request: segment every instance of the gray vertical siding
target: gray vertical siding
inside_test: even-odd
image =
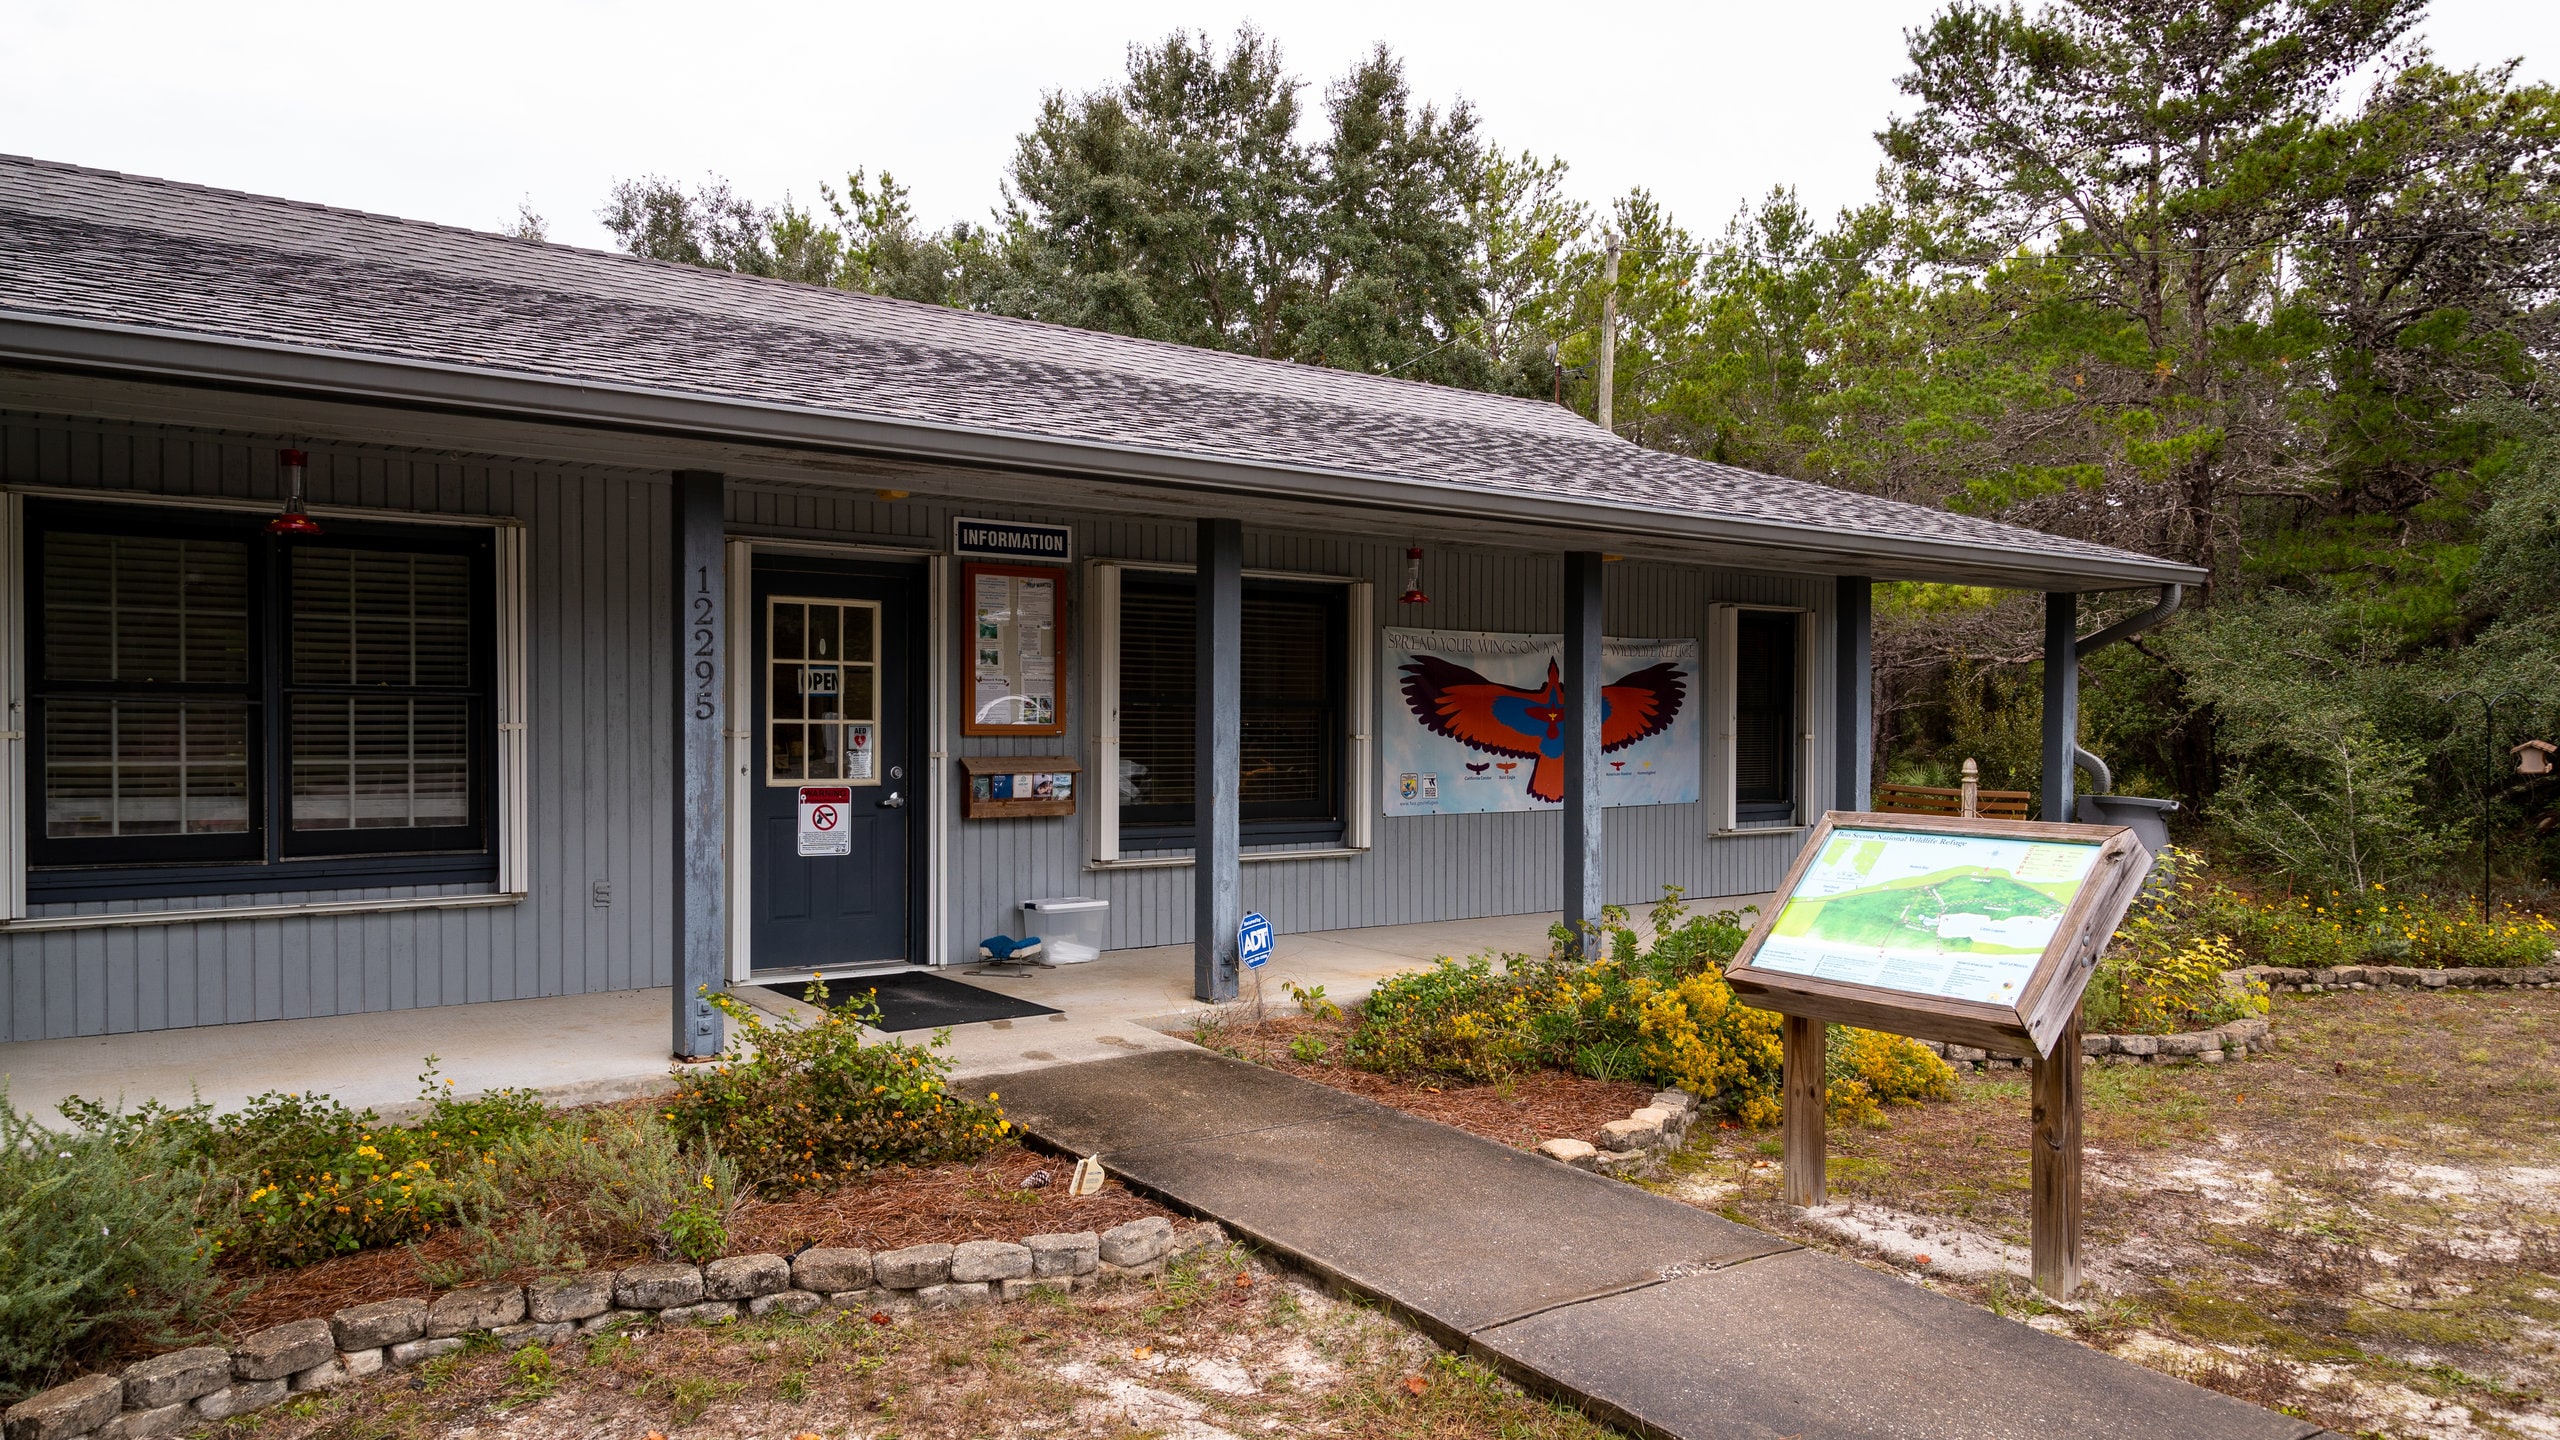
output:
[[[531,895],[517,904],[346,915],[218,919],[0,935],[0,1037],[27,1039],[337,1014],[664,985],[670,976],[673,737],[664,700],[675,669],[658,632],[672,604],[667,474],[423,451],[309,444],[315,504],[520,520],[526,532]],[[1243,901],[1292,932],[1536,912],[1559,903],[1561,816],[1545,814],[1376,818],[1370,852],[1245,863]],[[1082,817],[953,823],[951,954],[957,960],[979,936],[1012,930],[1019,899],[1079,893],[1111,900],[1113,947],[1180,943],[1191,925],[1189,868],[1090,868]],[[273,498],[277,438],[0,412],[0,483],[189,497]],[[1435,544],[1426,562],[1427,608],[1398,607],[1404,539],[1246,531],[1249,568],[1365,579],[1376,588],[1379,624],[1547,632],[1561,624],[1557,555]],[[1700,897],[1749,893],[1771,887],[1795,849],[1797,834],[1710,835],[1705,804],[1609,810],[1605,850],[1610,901],[1641,906],[1673,883]],[[932,550],[947,544],[953,507],[830,485],[733,484],[726,503],[734,533]],[[1829,582],[1634,561],[1609,566],[1606,629],[1611,635],[1706,637],[1708,607],[1717,600],[1826,608]],[[1078,557],[1189,563],[1189,525],[971,504],[971,515],[1076,521]],[[1081,567],[1069,575],[1069,733],[1059,740],[959,740],[961,754],[1088,756]],[[90,911],[424,897],[419,888],[90,904]],[[1829,714],[1831,667],[1816,655],[1818,714]],[[589,902],[597,880],[611,885],[610,907]],[[962,614],[957,566],[947,602]],[[1087,803],[1111,789],[1090,776]]]
[[[1242,876],[1244,903],[1289,933],[1539,912],[1560,904],[1560,813],[1383,817],[1373,820],[1373,848],[1362,855],[1247,861]],[[1110,899],[1112,948],[1182,943],[1191,937],[1191,871],[1186,867],[1094,869],[1086,863],[1086,824],[1081,816],[955,823],[952,952],[941,960],[963,959],[979,936],[1013,932],[1020,899],[1081,894]],[[1380,625],[1554,633],[1561,625],[1561,555],[1434,545],[1424,563],[1428,607],[1400,607],[1404,539],[1312,536],[1246,530],[1247,568],[1369,580],[1376,589]],[[1795,853],[1800,831],[1712,836],[1706,804],[1609,809],[1605,853],[1609,902],[1642,907],[1672,884],[1700,897],[1754,894],[1772,888]],[[1605,629],[1614,636],[1706,638],[1708,606],[1724,601],[1825,610],[1831,599],[1830,581],[1631,561],[1608,566]],[[784,487],[740,487],[730,501],[733,524],[765,534],[921,546],[946,544],[954,509],[921,500],[887,502]],[[1075,521],[1078,558],[1189,564],[1192,527],[1054,510],[1035,512],[974,505],[965,512],[983,517]],[[1089,761],[1080,564],[1070,578],[1069,733],[1061,739],[965,739],[959,753],[981,755],[1071,754]],[[1817,715],[1829,713],[1830,666],[1815,655]],[[1087,803],[1110,792],[1100,777],[1088,776]],[[957,613],[964,602],[956,567],[949,602]]]
[[[663,703],[671,664],[651,625],[670,610],[664,474],[308,443],[313,503],[460,516],[517,517],[526,527],[531,896],[519,904],[296,918],[233,919],[0,935],[0,1035],[13,1040],[373,1011],[667,984],[671,916],[666,896],[672,817],[660,798],[672,761]],[[271,498],[276,440],[0,412],[0,483],[189,497]],[[416,897],[414,887],[31,908],[31,914]],[[591,904],[591,882],[610,881],[612,905]],[[488,887],[443,886],[443,895]]]

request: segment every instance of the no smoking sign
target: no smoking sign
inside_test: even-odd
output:
[[[849,787],[803,786],[798,789],[797,854],[803,857],[846,856],[850,854],[849,819],[851,792]]]

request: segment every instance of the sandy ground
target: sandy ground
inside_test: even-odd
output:
[[[648,1437],[770,1437],[774,1440],[978,1440],[982,1437],[1161,1437],[1165,1440],[1246,1440],[1262,1436],[1428,1437],[1435,1440],[1594,1440],[1610,1432],[1538,1400],[1367,1308],[1342,1302],[1228,1250],[1187,1261],[1153,1284],[957,1313],[774,1319],[699,1329],[647,1330],[509,1354],[493,1346],[292,1403],[222,1433],[285,1440],[644,1440]]]
[[[2243,1064],[2090,1068],[2085,1289],[2068,1308],[2048,1305],[2026,1285],[2027,1089],[2022,1072],[1966,1076],[1955,1103],[1893,1110],[1886,1127],[1832,1135],[1829,1208],[1801,1213],[1779,1202],[1774,1136],[1708,1129],[1657,1183],[1680,1198],[1878,1265],[2132,1360],[2359,1435],[2560,1437],[2560,1008],[2560,992],[2375,993],[2277,999],[2274,1048]]]

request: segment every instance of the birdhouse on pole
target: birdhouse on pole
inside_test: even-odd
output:
[[[2531,739],[2511,748],[2511,753],[2516,757],[2517,773],[2530,776],[2538,776],[2552,773],[2554,767],[2552,757],[2560,747],[2542,739]]]

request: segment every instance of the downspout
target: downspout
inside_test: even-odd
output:
[[[2180,607],[2184,586],[2173,583],[2161,587],[2159,601],[2149,609],[2119,621],[2076,643],[2075,660],[2084,659],[2092,650],[2133,637],[2163,622]],[[2106,795],[2112,792],[2112,775],[2108,766],[2098,757],[2074,742],[2073,751],[2075,763],[2092,776],[2094,784],[2091,794]]]

